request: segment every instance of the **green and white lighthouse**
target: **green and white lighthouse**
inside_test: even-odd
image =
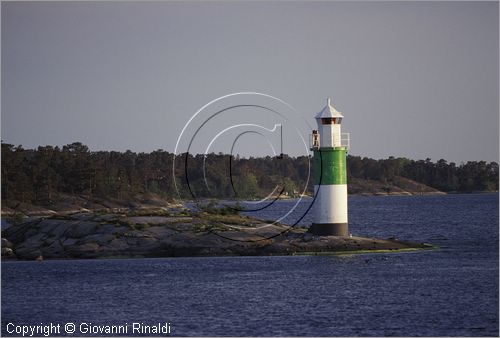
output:
[[[315,183],[314,188],[316,197],[313,208],[313,223],[311,229],[312,233],[316,235],[349,236],[348,226],[347,171],[346,162],[346,158],[349,146],[349,134],[341,134],[341,123],[344,116],[332,106],[330,99],[327,99],[327,105],[315,116],[318,126],[318,130],[313,130],[311,141],[311,150],[314,151],[314,175]]]

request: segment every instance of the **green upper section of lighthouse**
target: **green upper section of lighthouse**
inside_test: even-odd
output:
[[[315,185],[332,185],[347,184],[347,172],[346,161],[347,151],[344,149],[322,148],[314,150],[314,169]]]

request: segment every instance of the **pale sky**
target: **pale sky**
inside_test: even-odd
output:
[[[324,107],[327,97],[331,97],[336,108],[344,114],[343,132],[351,132],[351,154],[375,158],[402,157],[463,162],[470,160],[499,161],[499,2],[350,2],[308,1],[279,2],[173,1],[169,2],[1,2],[1,137],[3,141],[30,148],[42,145],[62,145],[79,141],[89,146],[91,150],[173,151],[180,132],[191,116],[205,104],[223,95],[241,91],[260,92],[280,98],[295,108],[310,126],[315,126],[314,115]],[[237,149],[243,155],[267,155],[271,151],[255,132],[240,138]],[[245,124],[248,115],[270,128],[277,122],[275,117],[243,110],[223,121]],[[221,124],[213,122],[199,132],[209,138],[221,131]],[[301,156],[305,151],[285,137],[285,152]]]

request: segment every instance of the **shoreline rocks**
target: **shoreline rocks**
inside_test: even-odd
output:
[[[53,215],[49,217],[33,217],[22,223],[14,224],[2,231],[2,259],[34,260],[39,259],[85,259],[127,257],[155,257],[253,255],[286,255],[391,250],[428,249],[431,245],[406,242],[393,239],[379,239],[359,237],[313,236],[304,228],[293,228],[280,224],[267,224],[260,220],[245,216],[235,215],[219,215],[176,208],[175,210],[162,210],[121,213],[96,213],[88,212],[69,215]]]

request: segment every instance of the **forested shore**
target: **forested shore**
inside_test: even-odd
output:
[[[47,205],[61,196],[87,196],[91,198],[109,198],[121,200],[132,199],[139,194],[154,194],[166,199],[178,198],[178,191],[186,197],[215,198],[257,198],[266,196],[272,191],[287,196],[295,196],[312,192],[312,170],[309,157],[290,157],[286,155],[279,157],[243,158],[221,154],[195,155],[183,155],[175,157],[175,169],[176,185],[173,178],[174,158],[172,153],[162,150],[145,153],[106,151],[90,151],[86,145],[76,142],[62,147],[41,146],[36,149],[29,149],[5,143],[1,144],[2,174],[2,202]],[[413,182],[444,192],[461,192],[498,191],[498,162],[472,161],[460,164],[450,163],[443,159],[436,161],[401,158],[375,159],[349,155],[347,161],[348,180],[353,183],[350,187],[350,193],[363,193],[368,182],[375,183],[379,187],[390,192],[393,187],[404,187]]]

